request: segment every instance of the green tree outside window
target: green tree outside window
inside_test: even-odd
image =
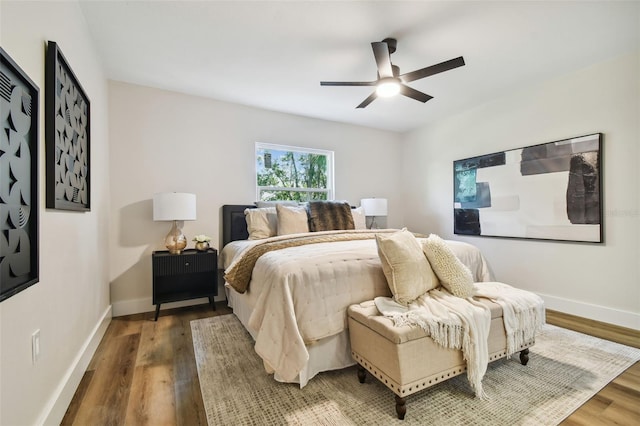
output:
[[[256,174],[257,194],[259,201],[278,201],[282,200],[289,201],[306,202],[312,200],[327,200],[333,198],[332,176],[333,160],[333,152],[258,143],[256,143]]]

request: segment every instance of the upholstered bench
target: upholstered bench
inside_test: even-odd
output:
[[[397,417],[402,420],[406,412],[405,397],[466,372],[466,363],[460,350],[444,348],[433,341],[422,328],[409,326],[396,327],[391,319],[381,316],[373,301],[352,305],[348,309],[348,322],[352,356],[358,364],[358,379],[364,383],[367,370],[395,394]],[[489,306],[491,313],[491,325],[488,340],[489,362],[506,357],[506,337],[501,307],[487,299],[479,298],[481,302]],[[525,366],[528,361],[528,348],[534,344],[533,341],[520,346],[520,361]]]

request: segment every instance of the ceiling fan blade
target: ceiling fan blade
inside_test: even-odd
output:
[[[367,106],[377,98],[377,95],[375,91],[369,96],[363,102],[356,107],[357,108],[364,108]]]
[[[434,65],[407,73],[400,76],[401,80],[406,83],[446,71],[466,65],[462,56],[457,58],[453,59]]]
[[[375,59],[377,64],[378,72],[380,78],[393,77],[393,73],[392,66],[390,58],[389,48],[386,42],[375,42],[371,43],[373,50]]]
[[[433,98],[433,97],[429,95],[414,89],[410,87],[405,85],[401,85],[400,89],[400,93],[403,95],[424,103]]]
[[[333,82],[321,81],[320,84],[322,86],[374,86],[378,83],[374,81],[372,82]]]

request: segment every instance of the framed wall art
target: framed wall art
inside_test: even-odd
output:
[[[38,282],[39,278],[38,233],[38,133],[39,89],[35,84],[1,47],[0,50],[0,118],[3,128],[0,139],[0,302]]]
[[[505,151],[454,161],[453,166],[454,196],[454,234],[469,235],[599,243],[603,242],[602,205],[602,165],[601,161],[602,133],[594,134]]]
[[[90,211],[90,101],[77,78],[56,43],[50,40],[47,45],[45,79],[45,123],[46,155],[46,208],[82,211]]]

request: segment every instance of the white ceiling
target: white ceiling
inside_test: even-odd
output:
[[[175,91],[277,111],[401,132],[408,131],[435,120],[479,105],[518,90],[640,48],[640,2],[587,1],[486,2],[482,1],[305,1],[83,1],[81,5],[109,79]],[[390,59],[405,73],[460,56],[464,57],[466,66],[413,82],[408,85],[435,97],[425,104],[403,97],[376,100],[364,110],[354,108],[371,93],[371,87],[320,87],[319,81],[370,81],[376,79],[376,67],[370,43],[387,37],[397,38],[399,47]]]

